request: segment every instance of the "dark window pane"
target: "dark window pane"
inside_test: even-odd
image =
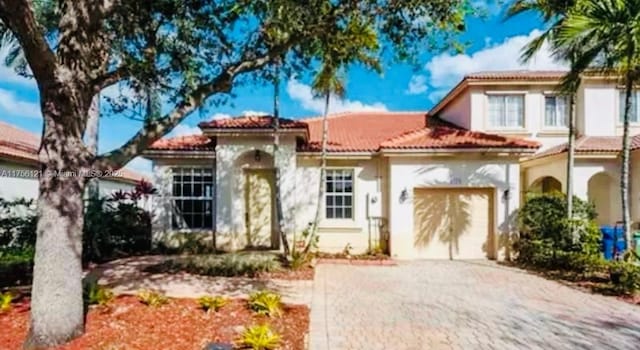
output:
[[[326,185],[326,191],[327,193],[331,193],[334,192],[334,186],[333,182],[327,182]]]
[[[326,208],[326,218],[334,218],[334,209],[332,208]]]
[[[201,214],[195,214],[193,217],[191,228],[202,228],[203,226],[203,215]]]
[[[203,182],[208,183],[213,183],[213,179],[212,176],[208,175],[210,176],[206,176],[203,178]]]
[[[327,196],[326,198],[326,202],[327,206],[333,206],[334,204],[334,200],[333,196]]]
[[[191,183],[187,183],[182,185],[182,196],[187,197],[191,197],[192,195],[192,185]]]
[[[345,187],[343,182],[339,182],[335,184],[335,192],[338,193],[344,192],[344,187]]]
[[[204,209],[203,206],[203,201],[199,200],[198,201],[194,201],[193,212],[196,213],[202,213]]]
[[[189,200],[185,200],[182,208],[185,213],[190,213],[194,211],[193,208],[193,201]]]
[[[350,196],[345,196],[344,199],[345,202],[344,203],[345,206],[349,206],[349,208],[352,204],[352,197]]]
[[[353,192],[352,182],[349,182],[345,183],[345,185],[344,192],[351,193]]]
[[[335,218],[344,218],[344,209],[342,208],[336,208],[335,211]]]
[[[348,218],[351,219],[352,217],[352,209],[350,208],[345,208],[344,211],[344,218]]]
[[[335,198],[336,204],[335,202],[336,206],[342,206],[343,204],[343,198],[342,196],[338,196]]]
[[[185,183],[191,183],[192,181],[192,176],[189,174],[182,176],[182,182]]]
[[[204,193],[203,195],[207,197],[213,197],[213,186],[210,184],[205,184],[204,187]]]
[[[203,187],[201,183],[194,183],[192,196],[193,195],[195,197],[200,197],[204,195],[203,191]]]
[[[204,227],[207,228],[211,228],[213,227],[212,222],[213,216],[211,215],[205,215],[204,218]]]

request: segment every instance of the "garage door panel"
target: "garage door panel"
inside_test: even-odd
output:
[[[432,259],[485,259],[493,256],[491,251],[492,243],[491,234],[492,230],[491,189],[416,189],[414,195],[414,246],[417,257]]]

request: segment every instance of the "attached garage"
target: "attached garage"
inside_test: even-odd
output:
[[[415,188],[413,200],[414,208],[414,227],[413,244],[416,257],[424,259],[495,259],[494,216],[494,188],[476,188],[472,187],[460,188],[445,187],[441,188]]]

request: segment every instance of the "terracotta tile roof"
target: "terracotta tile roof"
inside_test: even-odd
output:
[[[582,136],[576,139],[575,148],[575,153],[581,153],[585,154],[590,153],[596,154],[611,153],[617,153],[622,151],[622,137],[618,136]],[[568,143],[564,143],[560,145],[552,147],[531,157],[530,159],[538,159],[547,157],[567,152],[568,150]],[[631,138],[631,150],[633,151],[640,150],[640,135],[637,135]]]
[[[373,111],[365,111],[361,112],[353,112],[330,115],[328,133],[329,137],[328,152],[372,152],[378,150],[382,142],[389,139],[420,128],[425,126],[426,112],[395,112]],[[309,125],[309,142],[299,147],[299,151],[320,151],[322,135],[322,116],[308,119],[301,119]]]
[[[483,148],[494,148],[529,149],[534,150],[540,147],[539,143],[534,141],[479,132],[470,131],[465,129],[449,126],[431,124],[429,127],[414,131],[386,141],[381,144],[381,149],[403,149],[408,150],[431,149],[460,149]]]
[[[160,150],[183,151],[211,151],[215,150],[215,142],[210,138],[206,136],[197,134],[199,135],[191,135],[160,139],[152,144],[149,148],[149,150]]]
[[[10,124],[0,121],[0,157],[5,156],[13,158],[18,158],[22,160],[33,161],[37,161],[37,154],[40,142],[39,138],[34,134],[18,128]]]
[[[202,122],[197,125],[201,128],[224,129],[268,129],[273,128],[273,124],[274,118],[271,116],[242,116],[244,117],[239,117],[219,119],[215,119],[210,121]],[[280,128],[287,129],[307,129],[307,124],[302,121],[282,118],[280,118]]]
[[[40,145],[40,138],[35,134],[19,128],[7,123],[0,121],[0,158],[6,158],[26,162],[35,166],[38,164],[38,152]],[[128,182],[136,182],[146,178],[142,175],[125,168],[120,169],[122,177],[113,177],[112,180],[124,180]]]

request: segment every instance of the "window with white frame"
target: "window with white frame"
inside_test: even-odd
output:
[[[631,104],[629,118],[630,123],[640,123],[640,112],[639,110],[640,106],[638,103],[640,91],[633,91],[631,97]],[[622,123],[624,120],[624,114],[626,94],[625,90],[619,90],[619,121]]]
[[[350,169],[328,169],[326,174],[325,187],[325,217],[328,219],[353,219],[353,182],[354,172]]]
[[[173,205],[172,222],[173,229],[212,229],[213,225],[213,215],[214,187],[213,170],[210,168],[186,167],[172,168],[172,201]]]
[[[545,127],[556,128],[563,128],[568,126],[569,116],[569,99],[567,96],[549,95],[545,97],[545,112],[544,123]]]
[[[495,128],[520,128],[524,127],[524,95],[520,94],[509,94],[505,95],[488,95],[489,113],[488,118],[490,127]]]

